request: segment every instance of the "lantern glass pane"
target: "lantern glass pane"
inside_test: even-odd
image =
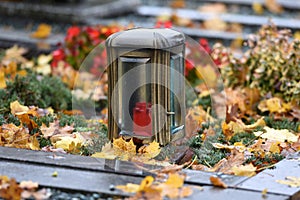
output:
[[[181,53],[180,54],[172,55],[171,58],[170,62],[171,66],[171,74],[170,78],[171,92],[170,98],[171,106],[171,112],[174,112],[174,115],[172,115],[171,124],[172,133],[174,133],[180,130],[179,127],[183,128],[184,123],[183,121],[183,117],[181,116],[185,116],[184,109],[185,102],[184,87],[184,74],[183,69],[184,71],[183,64],[183,57]]]
[[[150,137],[152,136],[151,115],[151,84],[145,84],[150,82],[151,76],[150,68],[147,68],[146,65],[150,60],[150,58],[143,58],[123,57],[119,57],[118,78],[119,82],[120,80],[119,95],[119,105],[117,105],[119,108],[118,125],[120,128],[120,134],[124,135],[135,136]]]

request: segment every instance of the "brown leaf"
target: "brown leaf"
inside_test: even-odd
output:
[[[222,179],[216,176],[210,176],[210,180],[213,185],[219,187],[223,188],[227,188],[228,187],[222,180]]]
[[[283,8],[282,7],[277,1],[278,0],[265,0],[265,5],[268,10],[273,13],[278,14],[279,14],[283,12]]]
[[[169,5],[171,8],[184,8],[186,6],[185,1],[186,0],[172,0]]]
[[[219,3],[216,3],[212,4],[206,4],[202,6],[201,6],[197,9],[201,12],[217,13],[219,14],[221,13],[225,13],[227,12],[227,8],[225,4]]]

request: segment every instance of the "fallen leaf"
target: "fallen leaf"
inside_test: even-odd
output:
[[[29,107],[21,105],[17,100],[15,101],[10,103],[11,114],[12,113],[14,115],[20,115],[25,114],[29,111]]]
[[[279,14],[283,12],[283,8],[282,7],[277,1],[278,0],[265,0],[265,5],[268,10],[273,13],[278,14]]]
[[[0,89],[2,89],[6,88],[6,83],[4,71],[0,71]]]
[[[203,26],[205,29],[219,31],[226,31],[226,30],[228,27],[227,23],[220,19],[221,18],[216,17],[211,19],[206,20],[203,22]]]
[[[114,159],[118,156],[115,153],[114,148],[113,150],[112,145],[109,141],[109,143],[106,143],[102,148],[101,152],[97,152],[90,156],[93,157],[99,158],[110,159]]]
[[[202,6],[198,7],[198,11],[202,12],[215,13],[219,14],[224,13],[228,12],[227,11],[227,8],[225,4],[219,3],[216,3],[212,4],[206,4]]]
[[[58,172],[56,171],[54,171],[51,176],[53,177],[57,177],[58,176]]]
[[[258,109],[262,111],[263,112],[268,111],[272,113],[284,113],[292,109],[290,103],[284,103],[280,98],[274,97],[269,99],[261,101],[258,106]]]
[[[222,179],[216,176],[210,176],[210,181],[214,186],[223,188],[227,188],[228,187],[222,180]]]
[[[254,135],[259,137],[263,138],[280,142],[297,142],[299,137],[300,136],[298,136],[286,129],[283,129],[279,130],[271,128],[266,126],[265,128],[264,126],[264,131],[260,131],[254,132]]]
[[[253,2],[252,5],[252,10],[253,10],[255,14],[262,15],[264,13],[264,9],[262,4],[258,2]]]
[[[266,187],[264,190],[263,189],[261,193],[263,198],[266,198],[267,197],[268,189]]]
[[[237,166],[232,167],[232,169],[231,169],[234,173],[234,175],[239,176],[245,176],[250,177],[255,175],[256,173],[257,168],[253,166],[253,165],[251,162],[250,164]]]
[[[277,183],[283,184],[287,185],[291,187],[300,187],[300,177],[287,176],[285,179],[287,180],[276,180]]]
[[[150,159],[150,158],[154,158],[155,157],[159,154],[161,150],[159,145],[160,144],[155,141],[151,142],[149,145],[145,145],[141,147],[140,147],[138,151],[140,155]]]
[[[183,8],[187,5],[185,5],[185,0],[172,0],[169,5],[170,5],[171,8]]]
[[[37,28],[37,30],[31,34],[31,37],[39,39],[44,39],[48,37],[50,37],[48,36],[52,33],[51,32],[52,27],[50,25],[44,24],[40,24]]]
[[[20,188],[25,189],[31,190],[33,189],[37,189],[39,185],[38,184],[37,182],[27,181],[21,181],[19,185]]]
[[[184,177],[179,175],[178,173],[173,173],[169,174],[169,176],[166,182],[164,183],[170,187],[175,188],[179,188],[183,186],[184,182]]]

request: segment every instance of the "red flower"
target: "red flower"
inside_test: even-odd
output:
[[[189,73],[194,67],[194,63],[190,60],[187,60],[186,58],[185,63],[185,75],[186,77]]]
[[[73,26],[71,27],[67,30],[67,34],[65,40],[69,42],[72,41],[73,38],[77,37],[80,33],[81,31],[79,27],[77,26]]]
[[[89,38],[93,41],[95,40],[99,40],[100,32],[100,31],[96,29],[91,27],[87,27],[86,30],[87,33]]]
[[[157,21],[155,25],[155,28],[171,28],[172,26],[172,22],[170,21],[161,22],[163,21]]]
[[[204,48],[204,49],[207,53],[211,53],[211,49],[207,40],[202,38],[200,39],[199,40],[200,45]]]
[[[52,68],[53,67],[57,67],[58,62],[62,60],[64,60],[65,56],[65,53],[63,49],[61,48],[58,49],[52,52],[53,59],[51,63]]]

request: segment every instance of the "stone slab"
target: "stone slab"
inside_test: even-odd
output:
[[[298,197],[300,200],[300,188],[294,187],[289,187],[288,185],[284,185],[276,182],[276,180],[284,180],[288,176],[292,176],[300,178],[300,153],[298,152],[292,156],[288,157],[275,165],[276,169],[267,169],[263,171],[255,176],[237,185],[236,188],[257,191],[261,191],[266,188],[270,193],[278,194],[282,194],[292,196],[293,198]]]

